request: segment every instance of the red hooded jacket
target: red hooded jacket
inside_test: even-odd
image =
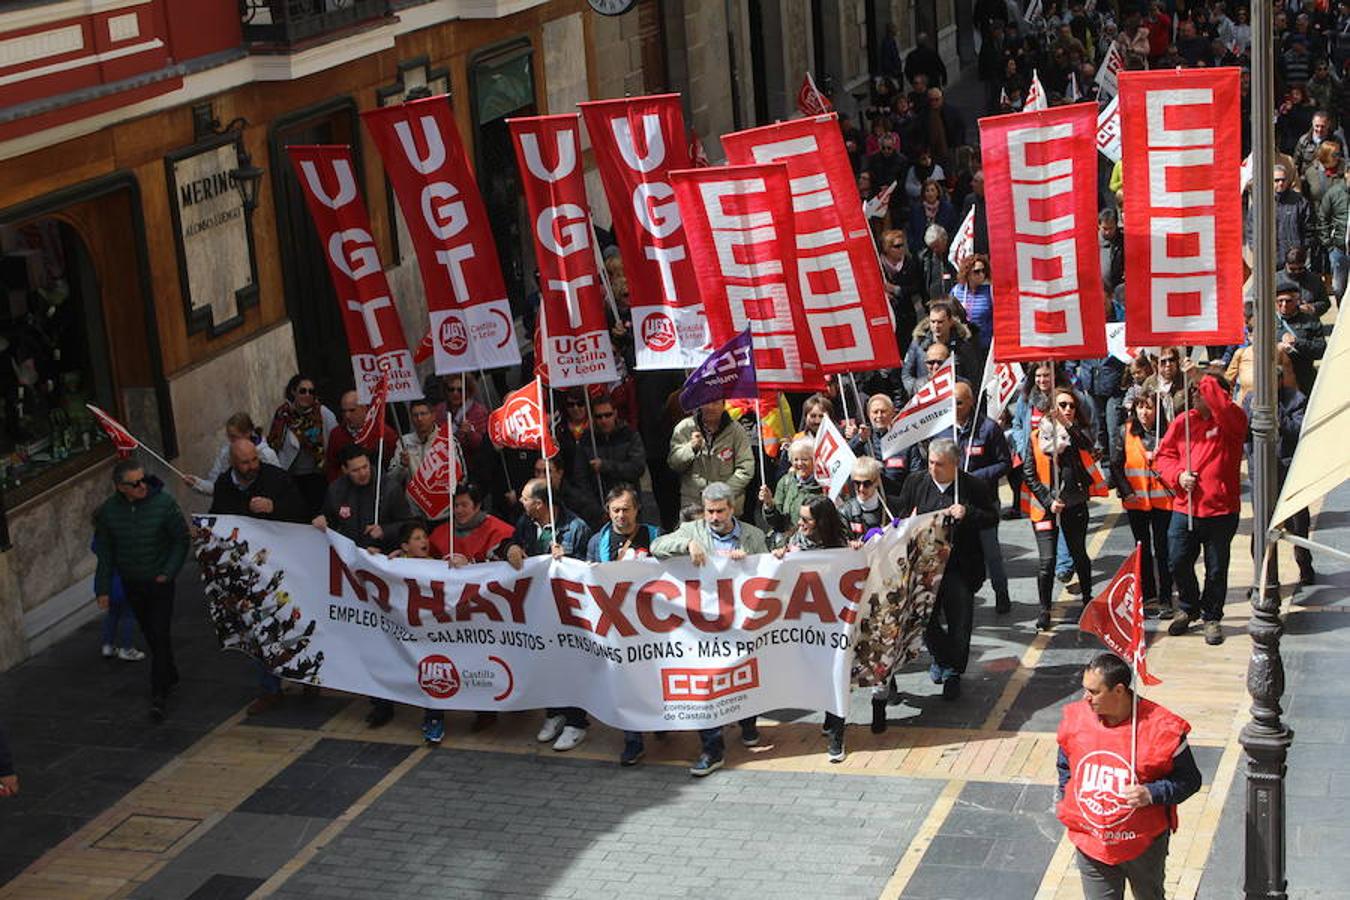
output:
[[[1247,415],[1231,399],[1216,378],[1205,376],[1197,389],[1211,412],[1207,418],[1194,408],[1178,416],[1173,420],[1157,450],[1154,463],[1156,470],[1175,495],[1172,508],[1175,513],[1184,513],[1189,509],[1195,516],[1212,517],[1236,513],[1240,511],[1240,469],[1248,427]],[[1179,476],[1188,469],[1197,475],[1197,484],[1188,501],[1187,492],[1180,487]],[[1186,446],[1187,420],[1190,428],[1189,466]]]

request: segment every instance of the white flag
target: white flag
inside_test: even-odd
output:
[[[1042,0],[1030,0],[1026,9],[1023,15],[1025,21],[1032,25],[1037,24],[1037,20],[1040,16],[1042,11]]]
[[[1118,73],[1124,66],[1124,58],[1118,44],[1113,41],[1109,47],[1096,76],[1096,82],[1099,87],[1099,97],[1115,96],[1118,92]]]
[[[1023,108],[1024,112],[1043,110],[1049,107],[1044,90],[1039,79],[1037,71],[1033,68],[1033,74],[1030,86],[1027,91]]]
[[[884,218],[887,212],[892,195],[897,185],[897,181],[893,181],[872,198],[864,202],[863,206],[866,217],[871,218]]]
[[[953,365],[950,359],[915,394],[900,412],[892,426],[881,439],[882,457],[888,459],[897,456],[907,448],[919,442],[956,425],[953,398],[955,378]]]
[[[1069,81],[1066,90],[1066,100],[1070,103],[1075,103],[1080,99],[1081,95],[1078,85],[1076,72],[1071,72],[1069,76]]]
[[[953,238],[949,251],[949,261],[953,267],[959,269],[963,261],[974,252],[973,244],[975,231],[974,220],[975,210],[973,204]]]
[[[1121,144],[1120,121],[1118,103],[1118,97],[1112,97],[1109,103],[1099,112],[1096,142],[1097,150],[1113,162],[1119,162],[1121,158]]]
[[[818,482],[828,486],[828,495],[831,500],[835,500],[851,479],[854,464],[857,458],[848,445],[842,434],[827,415],[820,424],[815,442],[814,461],[815,477]]]
[[[999,363],[985,367],[987,372],[985,386],[987,416],[996,421],[1013,401],[1024,377],[1023,366],[1019,363]]]
[[[1252,181],[1252,156],[1248,155],[1241,164],[1240,171],[1240,193],[1245,193]]]

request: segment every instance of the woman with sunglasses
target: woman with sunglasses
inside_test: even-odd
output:
[[[814,459],[815,439],[811,437],[799,437],[790,444],[787,455],[790,465],[789,471],[780,478],[772,491],[767,485],[761,485],[759,496],[761,503],[759,514],[759,525],[775,539],[770,542],[781,546],[798,523],[798,515],[801,508],[815,498],[822,496],[823,488],[814,476]]]
[[[841,549],[850,546],[845,527],[833,502],[823,496],[816,496],[803,502],[797,510],[797,526],[785,545],[772,552],[780,560],[788,553],[803,550]],[[823,731],[829,738],[827,757],[832,764],[842,762],[845,757],[844,742],[845,718],[826,711]]]
[[[327,488],[327,480],[324,473],[326,443],[327,437],[337,426],[336,416],[318,400],[314,379],[298,373],[287,382],[284,401],[275,411],[267,434],[267,443],[276,454],[280,467],[288,471],[294,480],[311,517],[318,514],[323,505]]]
[[[1054,389],[1052,402],[1030,433],[1022,467],[1038,554],[1037,585],[1041,611],[1036,626],[1043,631],[1051,626],[1050,610],[1058,541],[1061,530],[1079,580],[1082,598],[1085,603],[1092,597],[1091,564],[1086,547],[1089,497],[1107,495],[1106,484],[1092,455],[1093,438],[1089,422],[1074,390],[1065,384]]]
[[[882,466],[875,458],[863,456],[856,459],[851,474],[852,496],[839,505],[839,515],[854,545],[859,545],[870,531],[883,527],[891,517],[883,496],[882,485]]]
[[[993,333],[993,324],[992,320],[993,302],[992,288],[989,279],[989,262],[986,255],[974,254],[963,259],[958,272],[957,284],[952,288],[952,297],[960,303],[965,310],[967,322],[973,332],[973,336],[982,357],[987,354]]]

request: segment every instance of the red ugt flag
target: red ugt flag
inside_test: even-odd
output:
[[[1148,673],[1145,661],[1146,647],[1144,636],[1142,598],[1140,590],[1141,578],[1141,551],[1137,545],[1135,551],[1127,558],[1106,588],[1085,607],[1079,621],[1080,630],[1097,635],[1106,648],[1130,664],[1144,685],[1155,685],[1162,682]]]
[[[381,374],[380,378],[372,392],[372,399],[367,409],[366,415],[360,430],[355,438],[355,443],[359,445],[366,445],[382,431],[384,420],[386,403],[389,391],[389,377],[387,371]]]
[[[543,410],[542,394],[540,378],[536,377],[532,382],[506,395],[501,406],[488,416],[488,435],[490,440],[499,447],[540,450],[545,457],[551,457],[557,454],[558,450]]]
[[[407,486],[408,496],[430,520],[438,520],[448,515],[452,503],[455,486],[463,482],[465,477],[464,465],[458,444],[452,437],[452,424],[448,419],[440,424],[430,447]]]
[[[113,443],[119,455],[124,458],[140,446],[139,441],[120,423],[107,413],[98,407],[91,404],[85,404]]]
[[[822,115],[833,111],[833,107],[829,100],[823,96],[817,87],[809,70],[805,75],[797,97],[797,108],[804,116],[811,116]]]

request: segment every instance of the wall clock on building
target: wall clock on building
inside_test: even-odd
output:
[[[590,5],[598,14],[609,16],[617,16],[628,12],[635,4],[637,0],[589,0]]]

